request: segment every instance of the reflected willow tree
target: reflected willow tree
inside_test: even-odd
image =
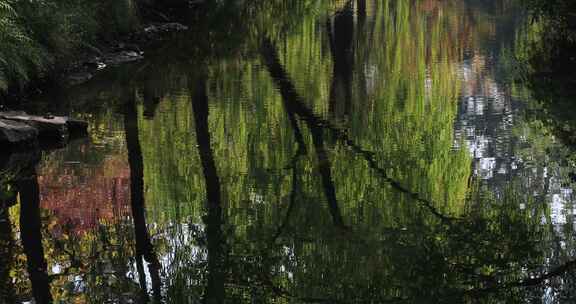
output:
[[[251,68],[250,62],[225,61],[208,69],[209,77],[205,86],[211,103],[211,114],[207,121],[213,137],[214,160],[220,164],[223,178],[221,184],[229,202],[224,210],[235,229],[232,255],[260,262],[248,263],[236,262],[252,270],[244,275],[237,273],[232,277],[249,277],[258,272],[267,273],[279,267],[278,262],[289,258],[279,250],[268,251],[264,256],[256,253],[266,249],[258,245],[248,245],[256,240],[281,239],[272,247],[276,248],[294,236],[315,239],[329,237],[334,223],[342,223],[348,218],[359,224],[353,208],[355,199],[344,199],[337,197],[351,195],[350,187],[357,187],[357,183],[336,179],[333,170],[345,175],[344,168],[333,169],[350,156],[329,141],[324,139],[323,120],[310,109],[324,109],[322,103],[330,93],[320,89],[330,87],[331,62],[322,59],[321,51],[326,29],[310,18],[307,39],[288,38],[289,47],[282,48],[278,57],[287,67],[285,72],[301,75],[297,68],[304,67],[303,63],[312,63],[314,71],[326,71],[318,79],[328,85],[305,83],[306,79],[298,78],[293,88],[313,88],[311,92],[304,90],[306,97],[300,102],[311,108],[297,113],[305,117],[305,128],[300,127],[294,110],[285,109],[286,100],[277,95],[266,73]],[[197,166],[202,160],[186,152],[195,149],[194,144],[187,139],[184,131],[194,123],[184,114],[196,111],[183,100],[177,97],[159,105],[158,111],[161,115],[150,121],[142,121],[144,142],[154,143],[144,145],[148,167],[146,176],[153,190],[150,195],[157,197],[156,202],[174,202],[174,206],[157,207],[152,217],[158,220],[179,218],[186,221],[197,221],[202,213],[200,197],[194,193],[207,191],[200,177],[195,172],[203,172],[202,168]],[[303,180],[284,175],[282,167],[293,162],[293,146],[303,146],[302,141],[314,147],[315,161],[303,160],[295,165],[291,172],[299,171]],[[375,180],[375,174],[369,172],[370,166],[383,167],[373,153],[365,151],[359,156],[365,165],[366,181]],[[382,197],[401,198],[408,210],[413,208],[409,202],[411,195],[393,190],[391,185],[373,196],[388,190],[392,193]],[[298,257],[309,261],[320,258],[299,242]],[[276,284],[294,287],[284,273],[271,279]],[[441,147],[451,151],[452,131],[450,126],[444,133],[449,134]],[[320,245],[315,250],[328,258],[330,250]],[[301,53],[289,53],[289,50],[314,50],[303,58]],[[174,142],[173,151],[161,148],[168,142]],[[283,208],[283,202],[295,202],[299,204],[290,203],[289,212]],[[164,175],[171,173],[171,182],[162,181]],[[356,140],[365,144],[370,142],[365,138],[359,136]],[[361,230],[370,227],[363,224],[352,229]],[[365,210],[362,216],[369,215],[376,209]],[[453,122],[439,118],[447,127]],[[326,275],[323,270],[317,269],[317,276]],[[256,210],[256,214],[245,213],[241,210]],[[249,92],[250,98],[238,93],[243,91]],[[331,209],[327,213],[324,206],[337,206]],[[280,237],[275,237],[278,233],[278,226],[282,227]],[[409,192],[413,185],[401,188]],[[322,200],[327,205],[311,203]],[[188,263],[202,263],[192,258]],[[404,83],[408,84],[412,80],[409,75]],[[312,45],[297,47],[302,43],[311,43]],[[297,226],[308,227],[299,232]],[[248,111],[252,106],[257,108],[255,112]],[[461,179],[466,182],[468,176],[462,175]],[[147,147],[159,147],[158,152]],[[239,100],[234,103],[223,100]],[[441,112],[444,108],[439,106],[437,111]],[[304,285],[304,277],[298,284]],[[334,156],[340,161],[334,163]],[[326,226],[326,220],[333,223]],[[376,143],[368,147],[378,147]],[[368,164],[364,155],[368,155]]]
[[[513,199],[506,207],[498,205],[500,198],[469,200],[470,159],[465,151],[454,149],[453,127],[460,84],[455,66],[462,58],[463,41],[450,39],[460,35],[456,8],[439,5],[445,14],[433,14],[434,10],[407,2],[364,2],[344,2],[336,11],[347,13],[335,22],[357,26],[355,46],[343,42],[340,50],[330,48],[331,34],[337,24],[326,26],[328,12],[299,16],[297,8],[286,27],[294,26],[289,36],[281,26],[273,26],[282,6],[271,2],[254,21],[258,28],[243,24],[239,33],[250,33],[243,39],[233,36],[210,56],[210,49],[230,31],[230,24],[208,36],[199,48],[144,68],[146,78],[135,77],[145,83],[144,107],[136,106],[129,117],[139,125],[130,131],[130,137],[141,141],[143,172],[144,185],[147,206],[146,222],[157,224],[151,232],[165,237],[153,239],[163,268],[166,302],[194,301],[216,302],[260,300],[294,302],[371,300],[378,301],[426,301],[432,297],[448,301],[470,300],[474,297],[520,299],[525,294],[512,283],[497,285],[498,281],[514,282],[525,278],[525,270],[542,263],[542,254],[530,244],[542,235],[535,216],[515,212]],[[269,37],[276,51],[260,57],[262,37]],[[345,121],[330,105],[332,100],[347,111]],[[203,61],[201,73],[193,63]],[[275,78],[269,70],[283,70]],[[310,2],[296,5],[310,9]],[[334,229],[345,225],[350,230]],[[486,249],[476,250],[481,243]],[[519,263],[509,268],[510,261]]]
[[[565,258],[555,267],[544,267],[547,251],[535,244],[547,236],[550,227],[539,222],[549,211],[531,200],[530,208],[519,210],[518,206],[529,201],[514,194],[527,189],[513,185],[505,194],[493,195],[470,179],[470,158],[453,132],[461,84],[457,68],[468,42],[466,31],[484,31],[462,21],[460,8],[449,1],[338,1],[334,6],[314,1],[252,1],[245,10],[226,9],[211,1],[199,31],[207,30],[201,38],[181,37],[160,52],[167,52],[145,63],[127,68],[115,78],[108,74],[104,82],[85,86],[90,95],[102,91],[109,104],[121,109],[125,124],[116,127],[126,137],[129,159],[132,223],[107,224],[95,235],[124,237],[121,231],[134,231],[136,253],[124,252],[113,267],[115,274],[138,274],[127,290],[148,290],[145,261],[151,274],[152,296],[167,303],[332,302],[426,302],[433,298],[441,302],[490,302],[498,299],[513,302],[541,297],[544,293],[543,281],[557,279],[574,265]],[[137,256],[137,273],[131,270],[130,256]],[[85,290],[105,290],[104,286],[94,283]],[[96,237],[95,249],[106,248]],[[226,17],[229,23],[213,21]]]
[[[331,162],[326,150],[323,131],[314,121],[312,112],[304,106],[293,85],[280,64],[275,48],[270,41],[264,41],[262,48],[262,52],[268,71],[271,75],[279,89],[282,97],[282,103],[289,118],[290,118],[295,138],[299,146],[304,145],[300,129],[296,120],[296,116],[304,114],[307,119],[304,119],[311,134],[313,144],[317,159],[318,167],[318,171],[321,177],[323,190],[334,225],[339,228],[345,228],[345,226],[336,195],[336,191],[332,175],[332,167]]]
[[[341,226],[348,219],[359,225],[356,214],[361,207],[355,205],[354,191],[364,192],[360,184],[337,178],[355,171],[340,165],[350,161],[350,155],[341,147],[326,139],[322,125],[326,122],[315,111],[322,113],[330,94],[328,89],[333,78],[330,57],[322,58],[322,44],[329,41],[326,28],[313,17],[306,20],[304,33],[311,36],[287,38],[288,47],[280,49],[279,61],[286,66],[286,73],[302,75],[298,69],[311,64],[310,70],[322,72],[316,83],[307,83],[307,78],[297,78],[292,89],[309,88],[299,100],[307,109],[294,111],[293,98],[278,96],[266,73],[253,69],[250,61],[225,60],[219,64],[209,66],[206,93],[211,103],[211,114],[206,121],[212,131],[214,161],[220,164],[223,178],[221,184],[229,202],[223,211],[234,227],[234,245],[231,254],[245,261],[255,260],[259,262],[236,262],[253,271],[232,275],[234,279],[248,276],[252,278],[254,273],[268,273],[279,267],[293,267],[289,264],[282,266],[279,261],[291,259],[278,248],[282,246],[298,251],[298,258],[308,262],[302,265],[313,265],[315,258],[322,265],[322,255],[329,257],[331,250],[321,244],[334,233],[330,227]],[[147,178],[156,202],[174,202],[174,206],[158,207],[152,216],[157,220],[179,218],[186,221],[198,221],[203,210],[197,206],[202,199],[195,192],[209,192],[196,172],[205,170],[198,166],[203,160],[186,152],[195,149],[194,143],[185,138],[184,130],[194,123],[184,113],[196,112],[194,105],[188,106],[183,99],[177,97],[159,105],[158,111],[161,115],[150,121],[143,121],[143,140],[152,144],[146,144],[144,153],[148,165]],[[282,168],[293,161],[293,147],[307,144],[314,148],[315,158],[296,162],[302,181],[284,173]],[[370,166],[383,167],[375,156],[381,153],[364,149],[359,155],[364,167],[365,181],[376,180],[375,174],[370,173]],[[400,198],[408,207],[411,196],[386,186],[373,195],[374,199],[384,192],[391,192],[380,197],[382,209],[387,198]],[[447,135],[439,148],[451,150],[452,136],[451,121],[444,116],[430,118],[430,126],[435,119],[449,127],[442,133]],[[312,250],[299,241],[298,249],[285,243],[294,236],[318,240]],[[275,283],[297,289],[290,281],[285,271],[270,279]],[[364,133],[352,138],[371,148],[378,147],[378,142],[372,144]],[[328,264],[307,273],[319,277],[328,273]],[[275,250],[266,250],[267,246],[255,240],[278,239],[279,243],[271,245]],[[362,224],[351,229],[374,234],[378,228],[362,231],[370,226]],[[285,217],[283,203],[296,201],[299,208],[290,202],[290,216]],[[420,191],[409,181],[404,188],[405,192]],[[298,277],[298,286],[310,279],[302,272]],[[442,105],[431,112],[437,114],[446,109],[449,105]],[[174,142],[173,151],[161,148],[168,142]],[[162,176],[171,172],[173,182],[167,183]],[[405,86],[413,81],[407,69]],[[444,162],[454,165],[449,152]],[[378,210],[374,208],[363,212],[363,217]],[[455,175],[466,183],[467,175]],[[300,128],[298,119],[305,121],[305,128]],[[419,147],[417,138],[412,145],[405,148]],[[351,114],[358,119],[365,111]],[[255,214],[245,213],[241,210],[255,210]],[[425,103],[427,99],[418,97],[417,102]],[[282,228],[278,238],[278,222]],[[452,95],[447,96],[443,102],[447,103]],[[159,147],[157,152],[147,147]],[[192,258],[188,263],[200,263]],[[316,200],[327,204],[313,204]],[[319,291],[323,284],[315,284]],[[298,226],[307,228],[299,232]],[[360,282],[365,282],[371,278],[363,278]],[[295,50],[307,50],[301,54]],[[223,102],[235,99],[239,102]],[[266,254],[255,254],[264,250]],[[413,37],[406,36],[406,42]],[[416,125],[419,118],[413,118]],[[340,135],[348,132],[342,129]],[[365,154],[369,160],[367,166]]]
[[[542,226],[537,218],[529,213],[518,214],[516,207],[527,200],[519,199],[516,193],[523,191],[515,188],[507,191],[504,197],[499,199],[482,197],[478,192],[470,201],[475,209],[463,219],[454,219],[441,217],[444,228],[434,231],[423,231],[435,235],[437,250],[449,250],[443,253],[456,257],[474,256],[476,260],[450,260],[448,267],[474,279],[478,285],[468,290],[450,290],[433,295],[438,299],[449,300],[484,297],[490,299],[491,295],[517,301],[526,297],[538,299],[543,295],[541,285],[550,281],[556,282],[551,285],[560,284],[559,290],[565,291],[571,283],[561,284],[562,277],[570,279],[569,273],[574,267],[574,260],[569,260],[547,270],[534,269],[529,279],[522,269],[526,265],[546,265],[545,258],[547,250],[546,225]],[[269,71],[280,89],[283,96],[296,102],[299,98],[279,63],[274,50],[267,46],[264,52]],[[427,297],[431,295],[414,293],[411,298],[382,298],[388,300],[397,301]],[[517,252],[513,249],[509,252],[497,251],[505,244],[514,248],[524,248],[525,251]],[[478,252],[477,245],[485,241],[490,246]],[[521,263],[522,267],[508,267],[508,261],[516,261]],[[544,242],[544,247],[531,245],[535,239]],[[321,298],[301,297],[310,301],[321,301]],[[539,209],[536,213],[545,216],[545,209]],[[419,245],[429,246],[426,241],[418,240]],[[371,294],[369,298],[374,299],[379,294]],[[534,288],[524,293],[521,289]],[[418,273],[419,277],[425,275],[425,271]],[[565,294],[554,298],[563,299]],[[503,239],[496,239],[503,235],[507,236]],[[304,113],[304,121],[309,114]],[[397,189],[409,194],[407,190]],[[466,241],[462,236],[470,237]],[[442,262],[434,263],[438,267]],[[499,236],[491,239],[490,235]],[[358,286],[355,291],[362,288]],[[455,281],[461,281],[460,277]]]

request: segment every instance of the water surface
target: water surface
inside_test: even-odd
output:
[[[515,59],[522,56],[533,29],[517,1],[424,1],[271,1],[257,7],[216,7],[192,18],[190,30],[148,53],[145,61],[105,70],[90,82],[39,98],[31,106],[56,113],[71,113],[90,121],[90,137],[61,149],[43,153],[35,170],[8,187],[20,196],[5,199],[19,202],[0,214],[0,267],[0,296],[8,303],[50,302],[65,303],[568,303],[574,297],[573,164],[569,149],[544,122],[526,114],[534,101],[528,88],[516,80]]]

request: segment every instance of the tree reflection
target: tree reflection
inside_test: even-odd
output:
[[[333,65],[333,73],[329,101],[330,113],[335,117],[341,118],[350,114],[352,99],[352,82],[354,54],[354,17],[353,0],[348,0],[343,8],[336,12],[331,23],[330,20],[327,25],[327,31],[329,34],[329,39]]]
[[[208,55],[219,39],[232,35],[235,26],[222,23],[222,31],[203,25],[214,32],[192,53],[180,51],[181,59],[163,54],[160,61],[146,66],[136,85],[117,82],[112,90],[108,82],[94,91],[113,90],[114,102],[123,106],[124,126],[129,159],[132,219],[136,241],[137,280],[145,296],[151,284],[153,300],[174,303],[287,303],[426,302],[463,303],[519,302],[542,298],[549,283],[569,285],[574,265],[569,258],[571,245],[555,241],[555,227],[541,223],[550,217],[544,194],[525,200],[525,188],[512,186],[508,194],[495,195],[469,181],[470,161],[464,153],[454,153],[454,123],[459,82],[454,67],[460,60],[461,46],[449,37],[460,37],[443,27],[460,21],[459,10],[439,1],[381,1],[338,1],[337,12],[327,26],[325,15],[290,19],[303,27],[295,38],[279,35],[271,25],[269,40],[252,45],[255,35],[264,31],[245,23],[240,31],[250,32],[250,40],[235,33],[217,55]],[[92,234],[95,251],[112,248],[110,242],[124,249],[124,242],[109,241],[132,229],[107,223]],[[112,275],[93,276],[95,282],[131,273],[130,251],[117,258]],[[279,15],[294,13],[273,5],[256,6],[265,10],[261,22],[266,27]],[[80,249],[75,257],[85,264],[106,259],[105,255],[85,257]],[[297,0],[303,11],[313,11],[314,3]],[[107,288],[94,283],[84,290],[94,292]],[[106,264],[94,270],[88,267],[77,272],[108,271]],[[132,80],[134,68],[122,76]],[[228,46],[240,43],[245,50]],[[325,204],[306,204],[320,199]],[[362,107],[368,98],[372,107]],[[113,201],[122,196],[113,191]],[[329,40],[331,49],[322,49]],[[492,28],[489,22],[480,28]],[[546,246],[550,238],[555,246]]]
[[[573,262],[569,262],[533,278],[524,278],[521,268],[507,266],[508,261],[516,261],[521,265],[529,265],[538,264],[542,256],[541,249],[534,246],[531,240],[546,238],[538,224],[520,214],[512,208],[518,202],[510,196],[502,197],[500,202],[504,206],[485,205],[490,202],[479,196],[469,204],[480,208],[460,219],[447,217],[434,208],[437,204],[421,197],[387,175],[385,170],[379,168],[368,152],[355,145],[346,135],[328,122],[316,117],[305,105],[280,63],[274,46],[269,40],[262,44],[261,53],[267,68],[282,96],[283,103],[289,118],[295,113],[305,122],[311,131],[312,141],[316,149],[319,163],[327,160],[322,139],[319,135],[322,129],[329,130],[351,147],[353,151],[366,160],[370,168],[383,180],[399,192],[420,203],[428,213],[439,221],[423,223],[418,219],[429,217],[424,213],[410,220],[407,234],[396,231],[390,231],[394,234],[380,234],[380,238],[389,240],[389,248],[382,248],[371,240],[363,240],[365,246],[379,252],[386,252],[387,258],[393,261],[379,270],[395,273],[399,276],[386,278],[393,282],[399,279],[397,283],[401,287],[380,293],[371,293],[372,299],[399,301],[424,300],[430,296],[448,301],[458,301],[480,295],[489,299],[493,293],[511,300],[521,298],[522,294],[517,288],[542,284],[547,280],[567,273],[573,266]],[[419,283],[414,287],[410,282],[415,276],[429,279],[432,287],[428,290],[417,290],[423,286]],[[454,282],[469,282],[473,288],[469,290],[461,289]],[[328,170],[322,176],[326,196],[330,202],[330,191],[326,191],[326,176],[330,176]],[[405,246],[414,250],[414,255],[401,257]],[[325,291],[329,293],[339,294],[335,298],[349,298],[335,290]],[[396,293],[402,289],[403,297],[395,298],[387,293]],[[480,242],[485,242],[487,248],[481,250],[476,246]],[[441,282],[433,282],[437,275],[445,275]],[[497,250],[503,246],[515,249],[508,251]],[[331,257],[337,260],[347,260],[344,253],[342,257]],[[405,245],[397,239],[399,237],[409,241]],[[358,286],[356,292],[363,292],[364,286]],[[516,248],[526,248],[520,255]],[[401,271],[409,271],[410,275],[400,274]],[[395,232],[405,236],[394,236]],[[500,252],[496,256],[489,252]],[[397,267],[404,264],[403,270]],[[313,299],[306,297],[302,297],[298,299]],[[346,249],[355,252],[354,248]],[[363,256],[368,254],[358,253]]]
[[[222,230],[223,220],[221,194],[221,187],[211,145],[211,138],[208,125],[209,108],[206,90],[206,76],[197,76],[196,82],[190,85],[192,93],[192,104],[195,126],[196,138],[205,182],[207,203],[207,214],[204,219],[206,227],[206,234],[208,254],[207,284],[204,296],[203,302],[207,304],[219,304],[223,303],[226,296],[224,285],[226,279],[224,265],[226,257],[225,246],[225,241]]]
[[[344,221],[338,204],[334,182],[332,177],[330,160],[325,148],[323,130],[315,124],[309,119],[304,119],[311,133],[314,147],[318,161],[318,169],[322,179],[323,190],[325,195],[333,222],[336,227],[345,228]],[[297,93],[280,64],[276,51],[271,42],[267,40],[263,42],[261,49],[269,72],[279,88],[282,96],[283,104],[289,116],[293,120],[296,113],[301,114],[300,111],[308,112],[302,105],[303,103]],[[297,141],[302,141],[299,129],[294,123],[292,123]]]
[[[16,181],[15,184],[20,196],[20,233],[22,245],[26,256],[28,272],[32,283],[32,290],[36,303],[42,304],[47,303],[52,303],[52,296],[50,290],[50,282],[47,270],[47,262],[44,253],[44,248],[42,242],[42,226],[40,214],[40,204],[39,187],[35,170],[25,177]]]
[[[143,261],[147,261],[151,280],[154,299],[157,303],[161,301],[161,284],[159,271],[161,267],[155,252],[146,223],[145,210],[144,181],[144,165],[139,137],[138,124],[138,118],[134,93],[129,91],[126,101],[124,112],[124,125],[126,138],[126,142],[128,149],[128,157],[130,169],[130,179],[131,207],[134,226],[136,245],[136,261],[140,285],[146,299],[148,287],[146,281],[146,274],[144,268]]]

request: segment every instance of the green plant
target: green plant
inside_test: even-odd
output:
[[[39,45],[33,41],[24,28],[19,20],[19,16],[11,1],[5,0],[0,0],[0,90],[5,90],[11,85],[21,85],[28,81],[32,72],[36,72],[46,64],[46,59]]]
[[[22,1],[0,0],[0,92],[5,91],[9,88],[21,88],[33,78],[42,78],[53,68],[64,64],[79,51],[100,42],[113,40],[134,30],[138,26],[139,20],[135,0],[111,1],[98,2],[82,0],[65,1],[61,0],[51,1],[42,0],[34,1],[26,0]]]

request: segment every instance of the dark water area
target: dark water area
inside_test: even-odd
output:
[[[541,105],[522,76],[530,71],[527,60],[543,32],[538,23],[532,23],[518,1],[432,1],[359,0],[355,1],[270,1],[258,6],[216,6],[190,19],[190,32],[181,33],[146,54],[146,60],[105,70],[87,83],[42,96],[27,105],[31,110],[74,115],[90,122],[90,138],[73,141],[67,147],[38,154],[19,152],[5,157],[0,176],[0,303],[571,303],[575,301],[574,152],[542,115],[532,115]]]

